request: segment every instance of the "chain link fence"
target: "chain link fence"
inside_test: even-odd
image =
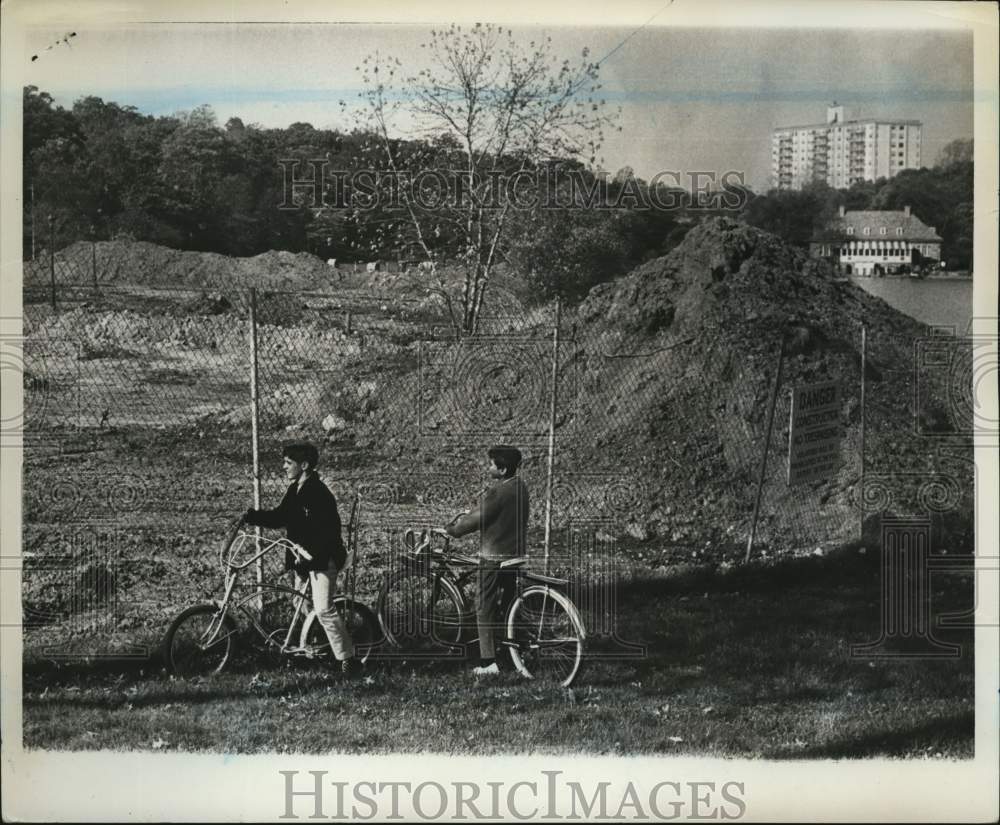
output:
[[[755,529],[755,556],[812,552],[860,538],[863,515],[954,510],[971,502],[970,468],[958,459],[951,477],[929,469],[925,445],[934,432],[900,433],[898,407],[912,408],[934,428],[933,414],[920,415],[918,349],[911,343],[869,341],[869,352],[910,347],[911,357],[895,376],[875,358],[866,363],[866,410],[862,415],[860,333],[833,356],[789,348],[776,386],[781,335],[763,336],[741,353],[708,340],[661,337],[645,348],[551,306],[529,307],[500,288],[489,296],[477,335],[457,337],[443,305],[431,297],[375,295],[341,285],[334,271],[325,290],[287,289],[296,261],[277,262],[278,272],[257,282],[255,309],[243,269],[223,256],[203,255],[195,272],[181,253],[146,244],[82,242],[25,266],[22,355],[24,418],[10,425],[24,443],[25,621],[34,644],[50,645],[50,628],[72,620],[74,630],[100,629],[96,653],[141,655],[181,607],[212,596],[222,581],[214,553],[229,521],[251,505],[254,485],[253,418],[258,419],[261,502],[272,506],[284,493],[280,445],[301,439],[321,446],[320,474],[336,493],[344,520],[355,497],[360,501],[357,597],[373,606],[382,574],[392,568],[404,528],[437,526],[471,505],[486,483],[484,449],[493,442],[515,443],[526,455],[523,473],[532,495],[529,529],[532,555],[541,555],[549,512],[551,571],[571,575],[591,633],[615,637],[615,587],[692,561],[739,562]],[[832,478],[791,486],[787,479],[789,407],[792,387],[825,379],[841,382],[842,462]],[[186,287],[166,285],[164,271],[184,265]],[[549,431],[554,432],[551,503],[547,508]],[[252,394],[252,337],[256,352],[256,408]],[[271,559],[265,576],[277,576],[280,559]],[[71,632],[73,655],[87,652]]]

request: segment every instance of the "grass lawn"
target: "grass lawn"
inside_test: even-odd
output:
[[[940,640],[961,644],[962,656],[950,659],[853,659],[850,646],[874,640],[879,632],[879,578],[875,560],[847,551],[832,557],[793,560],[776,565],[625,582],[616,602],[617,638],[646,645],[644,657],[607,658],[623,649],[608,637],[593,639],[596,654],[571,690],[541,689],[509,672],[489,684],[476,685],[461,662],[385,660],[370,662],[366,679],[341,684],[321,667],[269,670],[256,661],[203,681],[181,681],[165,676],[153,660],[127,666],[111,662],[54,664],[37,658],[24,661],[24,743],[27,748],[254,752],[415,752],[472,753],[551,752],[673,754],[794,759],[873,757],[968,758],[974,749],[974,677],[972,630],[934,631]],[[958,611],[972,605],[971,576],[952,575],[933,578],[933,614]]]

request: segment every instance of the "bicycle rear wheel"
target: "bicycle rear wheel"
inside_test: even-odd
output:
[[[507,616],[507,639],[512,661],[519,672],[526,677],[551,685],[569,686],[579,674],[582,666],[585,636],[583,623],[575,606],[566,595],[547,586],[529,587],[521,593],[510,607]]]
[[[232,659],[236,646],[237,625],[228,613],[219,626],[219,609],[216,605],[204,604],[190,607],[177,616],[168,630],[164,640],[163,659],[169,671],[178,676],[185,677],[206,676],[221,672]]]
[[[381,644],[384,638],[378,620],[373,612],[364,604],[345,596],[337,596],[332,600],[333,606],[341,617],[352,640],[356,658],[366,662],[373,650]],[[325,657],[331,655],[329,641],[316,613],[312,611],[306,618],[302,631],[304,643],[317,656]]]
[[[440,653],[460,650],[464,629],[464,600],[459,589],[450,579],[419,569],[404,569],[392,574],[386,581],[379,595],[377,607],[378,620],[386,640],[399,650],[414,653]]]

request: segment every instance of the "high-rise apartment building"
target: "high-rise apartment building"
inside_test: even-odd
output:
[[[827,108],[827,123],[821,124],[777,128],[772,133],[772,187],[779,189],[799,189],[812,181],[823,181],[833,188],[846,188],[859,181],[891,178],[903,169],[920,168],[921,122],[914,120],[887,120],[869,119],[845,120],[844,107],[835,104]]]

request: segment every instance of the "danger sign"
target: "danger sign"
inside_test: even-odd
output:
[[[839,381],[830,381],[793,388],[790,418],[788,458],[788,485],[819,480],[830,477],[841,464],[841,445],[844,435],[841,419],[841,386]]]

